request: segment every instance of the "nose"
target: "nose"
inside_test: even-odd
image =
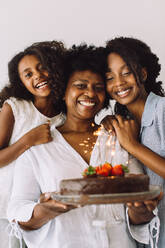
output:
[[[118,75],[115,80],[115,85],[118,86],[125,84],[124,78],[120,75]]]
[[[35,80],[39,80],[41,76],[41,73],[40,72],[36,70],[34,73],[34,78]]]
[[[90,98],[94,97],[96,93],[95,92],[94,88],[92,87],[88,87],[86,90],[85,94],[89,96]]]

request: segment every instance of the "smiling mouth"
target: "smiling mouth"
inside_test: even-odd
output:
[[[116,92],[117,95],[121,97],[123,97],[127,95],[130,91],[131,89],[130,88],[128,89]]]
[[[79,104],[84,105],[82,106],[92,107],[96,105],[96,103],[92,101],[87,101],[79,100],[79,102],[78,100]]]
[[[46,81],[42,81],[44,82],[39,83],[34,87],[38,89],[39,89],[43,88],[48,85],[48,82]]]

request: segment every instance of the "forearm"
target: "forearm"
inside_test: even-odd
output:
[[[75,208],[77,206],[67,205],[66,205],[60,202],[54,201],[56,200],[49,199],[48,201],[37,204],[34,208],[33,213],[31,219],[27,222],[19,222],[19,223],[23,229],[28,230],[34,230],[39,228],[45,224],[52,219]]]
[[[43,205],[45,205],[44,203],[40,203],[36,205],[33,211],[33,213],[31,219],[27,222],[19,222],[20,225],[22,229],[27,230],[33,230],[37,229],[41,227],[45,224],[50,220],[57,216],[56,212],[54,211],[52,211]]]
[[[164,178],[165,178],[165,158],[162,157],[157,154],[148,148],[138,142],[137,142],[127,147],[124,148],[127,149],[129,153],[133,155],[135,157],[146,166],[156,173],[157,174]]]
[[[7,147],[0,150],[0,168],[5,166],[7,165],[16,159],[23,153],[28,149],[30,148],[30,146],[26,141],[26,140],[23,135],[23,137],[21,138],[15,143],[10,146]]]

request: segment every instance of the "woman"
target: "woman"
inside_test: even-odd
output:
[[[62,179],[80,177],[83,171],[89,164],[94,165],[102,163],[99,151],[103,152],[107,149],[106,142],[109,137],[106,133],[98,138],[94,134],[98,130],[99,126],[94,123],[94,118],[101,108],[107,105],[107,99],[105,91],[105,84],[102,66],[103,65],[99,50],[97,50],[93,47],[82,46],[74,47],[67,52],[65,64],[65,74],[66,90],[64,98],[66,109],[66,120],[64,124],[52,132],[53,142],[31,148],[19,160],[16,167],[14,179],[13,191],[8,210],[8,215],[10,220],[15,222],[13,225],[19,235],[23,235],[24,240],[29,248],[37,247],[44,248],[49,247],[64,248],[75,248],[79,247],[84,248],[95,247],[113,248],[119,247],[132,248],[136,247],[135,241],[128,231],[124,205],[122,204],[85,206],[80,208],[52,200],[49,196],[38,203],[41,193],[55,191],[59,191],[59,184]],[[138,208],[134,206],[129,208],[129,217],[133,224],[143,224],[151,220],[155,216],[148,209],[148,205]],[[149,233],[148,224],[144,225],[136,225],[136,230],[128,224],[133,236],[142,241],[149,242]],[[99,149],[95,141],[101,141],[106,140]],[[145,237],[140,236],[142,228],[146,232]],[[22,167],[18,168],[21,163]]]
[[[106,51],[106,70],[107,92],[109,93],[110,97],[116,100],[115,110],[116,118],[109,118],[103,123],[115,131],[121,145],[131,154],[143,163],[147,174],[149,175],[151,184],[160,185],[163,192],[165,188],[165,130],[164,126],[165,120],[165,104],[164,91],[161,85],[163,83],[157,80],[160,70],[160,65],[158,62],[158,58],[144,42],[133,38],[123,37],[119,37],[107,42]],[[165,230],[165,199],[163,199],[158,206],[160,221],[160,236],[158,246],[159,248],[163,248],[165,243],[165,238],[164,234]],[[138,137],[137,126],[140,126],[140,134]],[[127,120],[130,118],[135,120]]]

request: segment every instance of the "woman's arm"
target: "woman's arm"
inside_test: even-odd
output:
[[[13,144],[9,146],[9,142],[13,131],[14,124],[15,122],[13,113],[11,108],[9,104],[5,103],[2,108],[1,112],[0,113],[0,161],[0,168],[3,167],[16,159],[23,153],[32,146],[44,143],[46,143],[52,140],[50,132],[49,124],[44,124],[37,127],[31,130],[20,138],[18,141]]]
[[[60,202],[55,201],[50,198],[45,202],[40,203],[35,206],[34,209],[31,219],[27,222],[19,222],[20,226],[25,230],[34,230],[39,228],[45,224],[52,219],[62,214],[67,212],[72,209],[76,206],[66,205]]]
[[[165,158],[162,157],[145,146],[141,144],[138,140],[138,128],[136,122],[133,120],[125,120],[120,116],[119,115],[115,117],[117,118],[111,120],[111,124],[112,124],[115,130],[115,132],[122,147],[135,157],[145,165],[156,173],[160,176],[164,178],[165,178]]]

